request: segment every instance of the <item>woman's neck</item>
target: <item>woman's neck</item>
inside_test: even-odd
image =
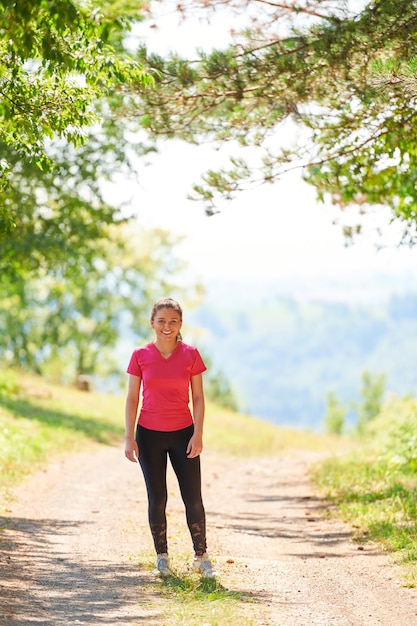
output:
[[[169,357],[174,351],[177,345],[177,339],[166,341],[161,341],[157,339],[154,342],[154,344],[160,353],[165,357]]]

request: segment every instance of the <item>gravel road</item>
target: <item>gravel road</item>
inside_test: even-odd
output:
[[[325,515],[326,503],[313,490],[307,475],[308,466],[315,460],[314,455],[300,452],[269,459],[238,459],[206,452],[202,455],[205,505],[207,516],[209,551],[219,571],[219,580],[225,588],[250,596],[253,601],[242,603],[246,615],[257,626],[417,626],[417,589],[403,587],[400,570],[374,545],[359,546],[353,541],[350,527]],[[145,490],[139,467],[126,461],[121,447],[97,447],[92,451],[54,460],[47,469],[32,476],[17,491],[1,524],[0,561],[0,626],[21,626],[25,625],[60,626],[75,624],[94,626],[146,624],[150,626],[168,625],[169,598],[160,593],[160,586],[151,573],[152,546],[147,521]],[[188,553],[191,558],[191,546],[175,481],[170,472],[169,523],[170,554],[174,565]]]

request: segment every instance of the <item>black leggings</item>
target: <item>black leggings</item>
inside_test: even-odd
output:
[[[200,456],[190,459],[186,456],[186,449],[194,430],[193,425],[177,431],[168,432],[154,431],[137,425],[136,438],[139,450],[139,460],[143,473],[146,485],[148,497],[148,512],[149,524],[157,554],[167,553],[167,531],[166,506],[168,497],[166,475],[168,454],[172,466],[177,477],[182,498],[185,506],[187,523],[192,539],[195,554],[201,556],[206,550],[206,529],[205,512],[202,501],[201,488]]]

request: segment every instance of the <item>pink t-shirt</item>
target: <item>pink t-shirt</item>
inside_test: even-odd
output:
[[[150,343],[134,350],[126,372],[142,379],[142,391],[143,399],[139,417],[139,424],[148,429],[160,431],[171,431],[183,429],[191,425],[193,420],[189,406],[190,377],[203,373],[206,367],[197,349],[179,340],[173,353],[167,359],[163,357],[154,344]]]

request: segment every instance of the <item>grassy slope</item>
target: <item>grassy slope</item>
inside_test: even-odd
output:
[[[121,443],[124,432],[124,398],[83,392],[67,387],[52,385],[37,377],[0,371],[0,484],[3,489],[12,487],[23,477],[41,467],[54,456],[76,451],[92,445]],[[204,446],[239,456],[256,456],[273,455],[282,450],[291,447],[310,449],[323,449],[334,444],[334,440],[299,431],[280,428],[256,418],[238,415],[208,403]]]
[[[415,587],[417,583],[417,399],[395,399],[387,402],[380,414],[368,424],[364,437],[358,440],[356,449],[348,455],[338,458],[329,458],[314,468],[313,477],[326,497],[332,500],[337,506],[342,516],[357,528],[357,542],[375,541],[394,555],[396,561],[403,566],[407,585]]]

